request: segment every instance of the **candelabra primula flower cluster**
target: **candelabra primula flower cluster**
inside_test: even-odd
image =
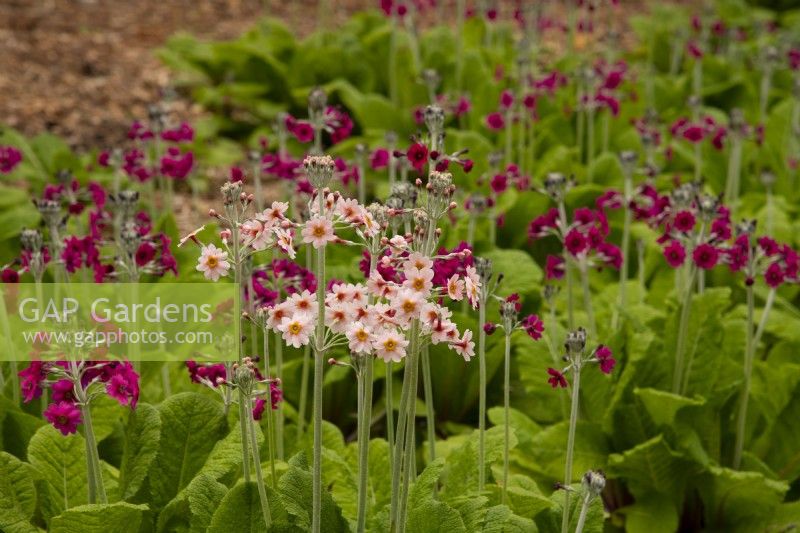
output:
[[[415,318],[420,320],[423,333],[430,336],[431,344],[445,343],[468,361],[474,354],[471,330],[460,334],[451,319],[451,312],[434,301],[445,294],[455,300],[461,300],[466,295],[470,298],[478,281],[473,268],[468,266],[466,276],[453,275],[448,282],[447,290],[433,285],[433,261],[416,252],[408,254],[408,244],[404,237],[395,237],[389,243],[391,254],[382,258],[381,263],[391,263],[393,269],[401,275],[402,282],[388,281],[376,270],[365,284],[334,284],[326,294],[325,305],[326,347],[346,344],[352,354],[375,355],[386,362],[400,362],[405,356],[409,342],[404,335]],[[309,291],[291,295],[288,299],[269,310],[268,327],[280,333],[287,344],[298,347],[308,344],[315,331],[318,312],[317,302]],[[369,303],[369,296],[373,297],[374,303]]]
[[[0,174],[7,174],[13,171],[22,160],[22,155],[20,151],[11,146],[0,146]]]
[[[800,271],[800,255],[787,244],[780,244],[770,237],[764,236],[755,239],[755,221],[746,221],[736,226],[737,236],[731,245],[726,247],[720,247],[721,262],[726,263],[732,272],[744,272],[746,285],[752,285],[758,276],[763,276],[765,282],[770,288],[775,289],[788,282],[797,282]]]
[[[229,385],[228,375],[234,375],[235,370],[232,365],[230,369],[224,363],[199,363],[190,359],[186,364],[190,379],[194,383],[204,385],[212,389],[219,389]],[[258,383],[267,384],[269,389],[270,406],[272,410],[277,410],[284,397],[278,379],[265,379],[256,366],[251,364],[254,378]],[[254,402],[252,413],[254,419],[258,421],[262,418],[267,401],[262,397],[268,392],[259,392]],[[244,358],[249,362],[258,362],[258,357]]]
[[[82,409],[87,407],[94,398],[104,393],[113,398],[123,405],[135,409],[139,396],[139,376],[129,362],[73,361],[58,361],[54,362],[32,361],[29,367],[19,372],[20,384],[24,401],[29,402],[42,396],[45,387],[51,391],[50,398],[51,402],[43,413],[46,419],[64,435],[75,433],[78,427],[83,421]]]

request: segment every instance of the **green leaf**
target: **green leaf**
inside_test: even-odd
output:
[[[138,533],[143,514],[148,509],[147,505],[135,505],[123,502],[108,504],[88,504],[74,507],[53,518],[50,530],[51,533],[106,533],[110,532],[119,533]]]
[[[31,473],[31,467],[7,452],[0,452],[0,530],[10,533],[25,533],[38,530],[30,522],[36,507],[36,492]]]
[[[540,289],[542,277],[542,271],[533,259],[525,251],[514,249],[495,249],[482,255],[492,261],[492,268],[495,273],[504,275],[502,286],[503,292],[525,294],[534,292]]]
[[[621,508],[620,512],[625,516],[625,531],[629,533],[672,533],[678,530],[678,513],[673,502],[655,493],[636,500],[634,504]]]
[[[440,501],[430,500],[421,505],[409,509],[408,517],[406,523],[406,531],[421,531],[433,533],[438,532],[444,533],[457,532],[467,532],[460,514],[456,509],[445,503]]]
[[[294,524],[307,530],[311,528],[312,496],[312,477],[305,454],[300,452],[289,460],[289,468],[279,480],[279,491],[282,502],[288,514],[294,516]],[[325,524],[326,530],[332,532],[349,531],[349,527],[342,514],[341,510],[336,504],[328,491],[323,489],[322,495],[321,523]]]
[[[458,448],[452,451],[448,457],[443,476],[445,486],[442,491],[443,497],[455,497],[461,495],[464,490],[470,490],[478,485],[479,468],[478,463],[478,432],[474,430],[467,440]],[[487,430],[485,434],[485,465],[488,470],[494,462],[502,461],[504,436],[504,428],[495,426]],[[518,443],[512,431],[509,446],[513,449]]]
[[[221,404],[206,396],[196,393],[182,393],[170,397],[158,407],[162,429],[158,454],[152,464],[150,471],[150,486],[154,504],[158,507],[162,507],[190,482],[192,478],[200,469],[217,441],[223,436],[226,424]]]
[[[120,490],[122,499],[126,500],[134,496],[138,492],[148,473],[150,467],[158,452],[161,432],[161,419],[157,409],[146,403],[139,403],[136,409],[130,414],[125,433],[124,449],[120,469]]]
[[[676,416],[682,409],[702,406],[705,402],[701,400],[695,400],[667,392],[649,388],[642,389],[634,388],[634,394],[639,397],[644,405],[646,410],[655,424],[659,426],[669,426],[674,424]]]
[[[684,490],[687,482],[691,476],[699,471],[698,466],[677,453],[672,451],[665,442],[663,435],[659,435],[621,454],[614,454],[609,457],[608,473],[614,477],[621,477],[626,481],[629,489],[634,496],[640,498],[651,496],[656,493],[670,500],[675,504],[682,501]]]
[[[216,510],[225,496],[228,492],[228,488],[224,485],[218,482],[208,475],[202,473],[193,479],[184,491],[187,499],[190,513],[189,512],[190,531],[199,533],[205,532],[210,524]]]
[[[28,460],[45,481],[42,508],[45,519],[58,515],[64,510],[87,503],[88,495],[88,482],[84,439],[80,434],[64,435],[51,426],[47,425],[40,428],[31,439],[28,449]]]
[[[486,515],[484,526],[480,531],[484,533],[531,533],[538,530],[536,525],[532,520],[513,514],[510,508],[504,505],[498,505],[488,509]]]
[[[12,454],[21,459],[26,459],[29,441],[39,428],[46,424],[43,418],[38,416],[33,416],[23,411],[9,399],[4,396],[0,395],[0,448]]]
[[[214,513],[207,533],[227,533],[231,531],[242,532],[266,532],[267,530],[262,513],[258,487],[255,482],[241,482],[228,492],[222,500]],[[266,486],[271,516],[271,524],[277,524],[286,523],[287,519],[286,511],[281,504],[279,495]]]
[[[726,468],[712,467],[709,476],[700,483],[700,493],[703,500],[707,527],[711,530],[737,532],[759,531],[773,516],[781,503],[788,488],[786,483],[767,479],[760,473],[734,471]]]

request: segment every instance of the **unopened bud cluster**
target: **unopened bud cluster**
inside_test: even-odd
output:
[[[327,186],[333,176],[335,165],[334,160],[329,156],[326,155],[322,156],[309,156],[304,159],[303,164],[308,179],[314,188],[320,190]]]

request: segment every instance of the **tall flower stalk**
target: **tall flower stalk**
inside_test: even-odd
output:
[[[600,496],[605,486],[606,482],[605,477],[602,472],[589,470],[582,478],[582,487],[583,493],[581,503],[581,507],[576,526],[575,533],[582,533],[585,525],[589,509],[594,500]]]
[[[623,213],[623,234],[621,246],[621,258],[619,284],[618,306],[613,312],[612,325],[612,330],[617,330],[619,323],[619,317],[626,307],[626,299],[628,275],[630,260],[630,233],[632,218],[632,212],[630,208],[630,204],[633,198],[633,175],[635,168],[637,157],[637,153],[630,151],[625,151],[620,154],[620,160],[622,164],[624,184],[622,203]]]
[[[600,345],[589,353],[586,352],[587,334],[583,327],[568,333],[564,347],[566,352],[564,358],[567,363],[566,367],[560,370],[553,368],[548,368],[548,381],[553,388],[565,388],[569,386],[565,374],[571,372],[572,380],[571,404],[568,433],[563,487],[565,491],[561,533],[567,533],[570,520],[569,514],[570,508],[571,485],[573,481],[573,466],[575,437],[579,408],[581,371],[585,365],[597,363],[603,373],[608,374],[612,371],[616,363],[611,350],[606,346]]]
[[[537,315],[530,315],[519,321],[519,313],[521,309],[521,303],[518,294],[513,294],[501,300],[500,309],[501,323],[504,333],[504,435],[503,462],[502,499],[503,504],[507,501],[507,494],[509,475],[510,451],[510,434],[511,430],[510,413],[511,371],[511,337],[514,331],[523,330],[534,340],[541,340],[545,325]],[[493,331],[495,326],[491,323],[486,331]]]

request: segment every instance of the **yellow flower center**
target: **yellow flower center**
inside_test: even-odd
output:
[[[404,312],[409,314],[413,312],[415,309],[415,303],[411,301],[405,301],[402,306],[404,311]]]
[[[389,339],[384,342],[384,347],[386,351],[393,351],[396,349],[397,345],[396,341],[393,339]]]
[[[294,335],[298,335],[301,331],[302,329],[301,325],[297,322],[293,323],[289,326],[289,332]]]
[[[314,227],[313,231],[313,235],[316,237],[320,237],[320,238],[324,236],[326,232],[324,227],[320,225]]]
[[[219,264],[219,261],[217,257],[213,255],[207,257],[206,262],[208,267],[213,269],[214,268]]]
[[[421,278],[415,278],[412,285],[414,289],[420,291],[424,289],[425,283],[423,279]]]
[[[367,340],[368,339],[368,335],[366,331],[364,330],[360,330],[356,333],[356,337],[359,341],[363,342]]]

